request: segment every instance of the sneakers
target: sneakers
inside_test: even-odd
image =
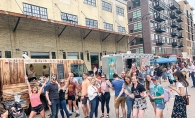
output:
[[[81,115],[77,113],[76,113],[76,116],[74,117],[77,117]]]

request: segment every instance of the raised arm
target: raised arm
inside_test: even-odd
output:
[[[63,86],[63,90],[66,90],[69,84],[69,79],[71,78],[68,78],[66,82],[64,88]]]
[[[31,97],[32,92],[31,91],[31,87],[29,83],[27,75],[25,75],[25,79],[28,86],[28,92]]]
[[[45,79],[45,80],[40,89],[38,93],[40,95],[42,93],[44,86],[45,88],[46,82],[49,81]]]

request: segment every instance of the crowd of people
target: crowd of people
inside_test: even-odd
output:
[[[50,110],[50,118],[58,118],[58,112],[59,110],[62,118],[70,118],[74,111],[76,113],[75,117],[80,117],[79,103],[81,101],[84,118],[105,118],[103,117],[110,118],[110,108],[111,90],[115,91],[114,92],[114,103],[116,118],[119,118],[120,107],[122,111],[123,118],[144,118],[145,111],[148,106],[147,99],[149,99],[151,104],[154,108],[155,118],[163,118],[163,111],[169,99],[168,92],[161,84],[162,80],[166,81],[168,80],[170,84],[169,88],[175,91],[175,99],[173,108],[171,118],[187,118],[186,110],[186,106],[188,101],[187,97],[188,93],[188,88],[189,84],[186,79],[189,76],[191,76],[193,81],[193,89],[195,86],[195,82],[194,78],[195,66],[190,62],[188,66],[185,62],[179,66],[179,64],[174,65],[170,67],[161,66],[157,64],[153,74],[152,73],[149,66],[141,67],[137,67],[134,62],[130,70],[121,73],[119,77],[116,71],[113,75],[113,81],[108,80],[105,74],[103,74],[94,69],[94,75],[88,75],[88,73],[83,73],[83,81],[81,82],[74,79],[74,73],[69,73],[69,78],[58,81],[55,75],[51,76],[50,81],[47,73],[43,83],[39,84],[40,88],[35,86],[31,89],[29,82],[29,78],[26,76],[25,78],[28,86],[31,105],[32,107],[31,112],[29,118],[34,118],[37,113],[40,113],[41,117],[45,118],[45,114],[44,107],[40,99],[40,95],[43,90],[46,97],[47,103]],[[98,114],[98,109],[101,105],[101,114]]]

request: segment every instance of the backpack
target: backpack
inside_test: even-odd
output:
[[[163,88],[164,92],[164,103],[167,104],[165,103],[169,102],[171,95],[169,91],[167,89]]]

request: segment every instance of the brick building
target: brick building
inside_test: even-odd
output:
[[[54,0],[56,1],[48,0],[1,0],[0,7],[0,56],[3,58],[22,58],[22,53],[26,53],[29,57],[34,58],[42,58],[75,59],[83,59],[86,64],[89,71],[94,65],[99,66],[101,65],[101,56],[105,54],[125,52],[129,49],[128,43],[128,39],[130,35],[127,33],[128,29],[127,12],[126,3],[122,0],[61,0]]]
[[[144,37],[135,39],[132,37],[130,37],[130,50],[135,53],[143,53],[143,49],[146,53],[152,53],[156,55],[163,54],[181,54],[181,52],[187,52],[191,57],[191,52],[187,51],[188,47],[186,39],[184,37],[186,34],[187,29],[186,28],[184,29],[183,23],[185,23],[188,21],[183,20],[183,14],[186,14],[186,10],[188,10],[191,8],[185,9],[184,10],[182,6],[174,0],[132,0],[128,2],[128,15],[129,27],[129,31],[132,35]],[[193,41],[194,38],[192,33],[190,33],[190,37],[192,37],[191,39],[187,39]],[[190,14],[192,14],[192,11],[189,11]],[[189,20],[193,22],[193,19]],[[190,30],[193,29],[194,28],[190,28]]]

